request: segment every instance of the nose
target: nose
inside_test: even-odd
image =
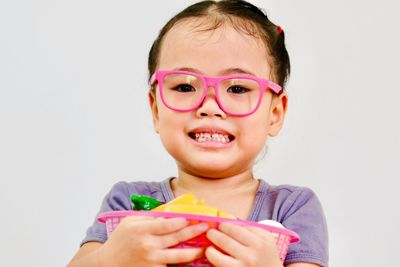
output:
[[[206,95],[203,101],[196,111],[196,115],[199,119],[200,117],[215,116],[224,119],[227,117],[226,113],[222,110],[217,101],[217,98],[215,93],[215,89],[212,87],[208,87],[206,94]]]

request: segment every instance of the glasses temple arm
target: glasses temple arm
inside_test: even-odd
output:
[[[156,77],[155,73],[151,76],[150,81],[150,85],[154,85],[154,84],[156,81]]]

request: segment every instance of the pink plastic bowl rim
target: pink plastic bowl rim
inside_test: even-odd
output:
[[[248,221],[237,219],[232,219],[216,217],[183,213],[164,212],[148,211],[143,211],[125,210],[123,211],[115,211],[105,212],[101,213],[97,220],[102,223],[105,223],[108,219],[117,217],[138,216],[147,216],[168,218],[179,217],[184,218],[190,220],[206,222],[212,222],[217,223],[228,222],[244,226],[254,226],[262,228],[268,231],[281,234],[286,235],[290,237],[290,244],[299,242],[300,238],[298,234],[293,231],[286,229],[268,225],[262,224],[256,222]]]

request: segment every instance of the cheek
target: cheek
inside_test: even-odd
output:
[[[186,121],[185,114],[176,112],[169,109],[164,106],[159,108],[158,120],[159,133],[163,143],[168,142],[174,142],[174,139],[178,138],[181,134],[185,132],[185,127]]]
[[[262,102],[258,110],[253,114],[248,117],[248,123],[247,127],[251,127],[251,130],[252,128],[254,132],[264,133],[268,131],[270,119],[269,108],[269,103],[266,103]]]
[[[164,113],[160,113],[159,116],[159,136],[162,143],[166,150],[171,154],[171,153],[176,145],[176,142],[178,142],[179,138],[177,138],[177,127],[174,123],[177,121],[171,120],[171,118]]]
[[[241,139],[244,139],[241,141],[245,142],[245,146],[252,150],[261,150],[264,146],[266,142],[268,135],[267,136],[267,131],[264,127],[260,127],[256,125],[252,126],[254,127],[246,127],[246,130],[245,135],[243,135]]]
[[[240,136],[239,135],[241,141],[246,143],[246,147],[247,146],[253,150],[261,150],[264,146],[266,142],[267,136],[268,138],[269,121],[267,113],[267,110],[261,109],[260,108],[260,112],[257,112],[250,116],[247,121],[243,121],[243,123],[240,123],[240,132],[239,130]]]

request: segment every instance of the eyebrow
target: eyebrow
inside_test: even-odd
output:
[[[223,70],[220,74],[222,76],[234,74],[247,74],[251,75],[256,76],[255,74],[247,70],[241,68],[237,68],[234,67]],[[194,68],[188,67],[183,67],[179,68],[176,68],[173,70],[177,70],[193,72],[201,74],[204,74],[199,70]]]

